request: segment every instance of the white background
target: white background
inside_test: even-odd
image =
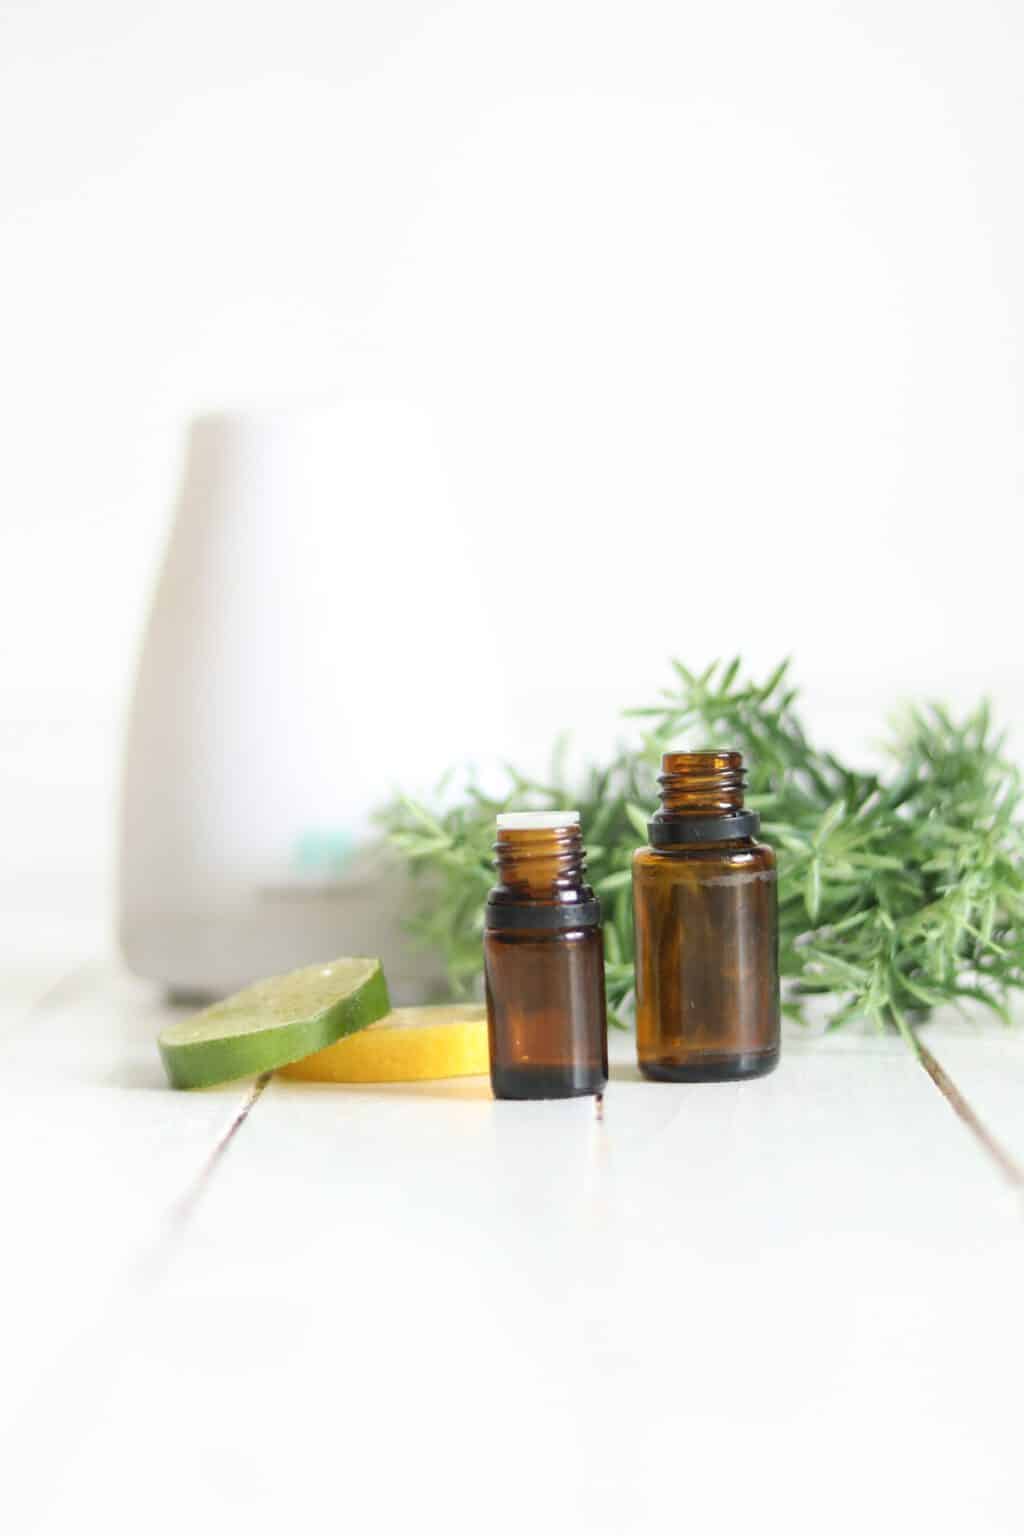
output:
[[[934,691],[961,702],[987,688],[1007,719],[1021,719],[1021,333],[1024,320],[1023,15],[1014,3],[601,4],[579,0],[451,5],[0,0],[0,730],[4,899],[99,914],[108,904],[120,735],[139,635],[173,501],[185,419],[198,408],[394,390],[430,411],[466,549],[491,607],[504,740],[479,744],[455,664],[438,704],[456,756],[534,750],[563,723],[607,735],[618,704],[647,700],[674,652],[695,663],[740,649],[758,670],[793,651],[817,728],[854,751],[902,694]],[[423,589],[447,600],[443,546]],[[404,645],[403,627],[388,616],[375,643]]]

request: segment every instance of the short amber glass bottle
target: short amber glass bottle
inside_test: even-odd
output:
[[[492,1087],[498,1098],[539,1099],[602,1093],[608,1079],[603,950],[599,904],[584,880],[584,852],[577,812],[507,813],[498,817],[496,851],[498,882],[487,899],[484,950]]]
[[[636,971],[637,1048],[640,1068],[649,1078],[673,1081],[719,1080],[751,1077],[770,1072],[778,1062],[780,1023],[775,853],[756,839],[758,816],[743,807],[744,769],[738,752],[677,752],[664,755],[660,779],[662,807],[649,824],[650,846],[636,851],[633,864]]]

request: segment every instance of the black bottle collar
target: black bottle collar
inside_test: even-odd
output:
[[[556,932],[599,927],[601,923],[600,902],[596,897],[582,902],[546,905],[523,902],[512,903],[488,902],[485,909],[485,927],[489,930],[523,930]]]
[[[760,825],[760,818],[756,812],[748,810],[712,816],[678,816],[663,820],[656,817],[647,824],[651,847],[703,844],[756,836]]]

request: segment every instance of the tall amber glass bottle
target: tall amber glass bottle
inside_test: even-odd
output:
[[[484,949],[492,1086],[498,1098],[535,1099],[602,1093],[608,1078],[603,952],[599,904],[584,880],[584,853],[577,811],[543,813],[508,813],[498,817],[496,851],[498,880],[486,905]]]
[[[664,755],[660,779],[662,806],[649,824],[650,845],[634,854],[633,879],[636,954],[637,1044],[640,1069],[651,1079],[675,1081],[721,1080],[751,1077],[770,1072],[778,1062],[780,1025],[775,855],[769,847],[756,841],[759,817],[744,808],[742,756],[736,752],[678,752]]]

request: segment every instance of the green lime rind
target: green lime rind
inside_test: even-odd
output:
[[[326,1047],[385,1016],[391,1008],[380,960],[367,958],[344,958],[261,981],[186,1019],[176,1021],[162,1029],[157,1044],[171,1086],[184,1089],[203,1087],[274,1070]]]

